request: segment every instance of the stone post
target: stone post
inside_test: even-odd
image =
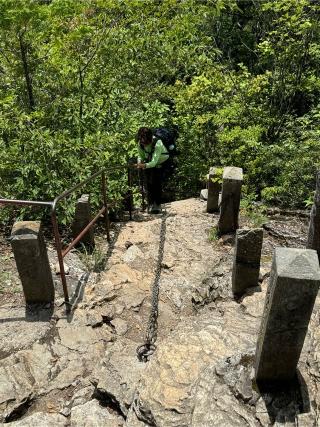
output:
[[[232,290],[235,295],[242,295],[247,288],[257,286],[259,277],[261,252],[262,248],[263,234],[263,228],[257,228],[255,229],[245,229],[237,230],[236,234],[236,238],[232,276]]]
[[[232,167],[225,167],[223,173],[222,194],[220,208],[220,215],[218,225],[218,235],[226,234],[230,232],[234,232],[238,227],[238,220],[240,204],[241,189],[243,180],[243,173],[242,168]]]
[[[74,238],[78,236],[81,231],[85,228],[92,219],[91,214],[90,195],[84,194],[78,199],[76,207],[75,216],[72,226],[72,232]],[[86,246],[90,248],[94,248],[94,231],[92,226],[83,237],[80,241],[82,243]]]
[[[219,210],[219,193],[221,189],[221,184],[222,183],[218,182],[218,178],[217,171],[219,168],[215,167],[211,167],[209,171],[207,187],[208,187],[207,206],[207,213],[211,213],[215,212]]]
[[[314,197],[314,201],[311,212],[310,217],[309,229],[308,233],[307,248],[316,250],[319,258],[320,256],[320,171],[317,171],[316,180],[316,189]]]
[[[271,273],[257,345],[256,354],[255,374],[258,386],[263,387],[285,384],[295,378],[297,365],[303,345],[309,322],[320,283],[320,274],[319,263],[316,251],[307,249],[282,248],[278,247],[274,253]]]
[[[21,221],[14,224],[11,235],[11,243],[19,275],[21,280],[25,298],[27,304],[38,303],[48,303],[54,301],[54,286],[50,267],[47,253],[46,246],[41,228],[41,223],[38,221]]]

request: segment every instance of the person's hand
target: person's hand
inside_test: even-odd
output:
[[[146,168],[146,164],[144,163],[139,163],[135,166],[139,169],[145,169]]]

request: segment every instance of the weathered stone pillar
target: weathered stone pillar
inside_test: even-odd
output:
[[[72,232],[74,238],[78,236],[81,231],[85,228],[92,219],[91,214],[90,196],[88,194],[84,194],[78,199],[76,207],[75,216],[72,227]],[[90,248],[94,248],[94,231],[92,226],[82,238],[80,242],[89,247]]]
[[[46,246],[41,228],[41,223],[38,221],[21,221],[14,224],[11,235],[11,242],[18,271],[22,283],[25,299],[27,304],[36,303],[48,303],[54,301],[54,286],[50,267],[47,253]]]
[[[276,248],[274,253],[270,281],[266,297],[263,315],[257,344],[255,373],[258,385],[264,387],[276,385],[292,381],[295,377],[297,365],[303,345],[313,307],[320,283],[320,274],[319,263],[316,251],[307,249]]]
[[[232,276],[232,290],[235,295],[242,295],[248,287],[252,287],[257,286],[259,277],[261,252],[262,248],[263,234],[263,228],[257,228],[255,229],[245,229],[237,230],[236,235],[236,239],[234,257]]]
[[[218,233],[220,236],[227,233],[235,231],[238,227],[238,220],[240,204],[241,189],[243,180],[243,173],[242,168],[232,167],[226,167],[223,174],[222,193],[220,208],[220,215],[218,225]]]
[[[220,168],[212,167],[209,171],[207,188],[208,186],[207,208],[207,213],[211,213],[215,212],[219,210],[219,193],[221,190],[221,184],[222,183],[218,182],[218,178],[217,171]]]
[[[310,217],[309,229],[308,233],[307,248],[316,250],[319,258],[320,256],[320,171],[317,171],[316,180],[316,189],[314,197],[314,201],[311,212]]]

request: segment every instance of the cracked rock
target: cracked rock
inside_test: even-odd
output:
[[[125,335],[128,330],[128,326],[127,322],[120,318],[115,318],[110,322],[114,327],[118,335]]]
[[[132,403],[136,387],[138,383],[141,374],[146,366],[144,363],[139,362],[136,353],[137,344],[125,338],[120,338],[122,339],[117,341],[108,350],[102,367],[98,367],[94,373],[93,376],[99,394],[106,399],[117,403],[122,413],[126,415]]]
[[[15,422],[10,423],[10,426],[19,427],[67,427],[68,423],[67,419],[63,416],[59,414],[50,414],[42,412],[37,412],[29,416]]]
[[[96,426],[119,427],[123,426],[124,422],[123,418],[113,414],[109,411],[107,407],[102,407],[95,399],[89,401],[82,405],[78,405],[72,408],[71,413],[71,427],[81,427]]]

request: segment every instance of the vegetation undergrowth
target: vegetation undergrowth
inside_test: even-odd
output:
[[[208,236],[209,241],[213,243],[217,241],[218,241],[219,237],[217,227],[215,226],[211,228],[210,228]]]
[[[266,207],[261,203],[256,202],[257,195],[250,194],[240,200],[240,215],[244,217],[245,220],[251,227],[258,228],[269,221],[266,215]]]

